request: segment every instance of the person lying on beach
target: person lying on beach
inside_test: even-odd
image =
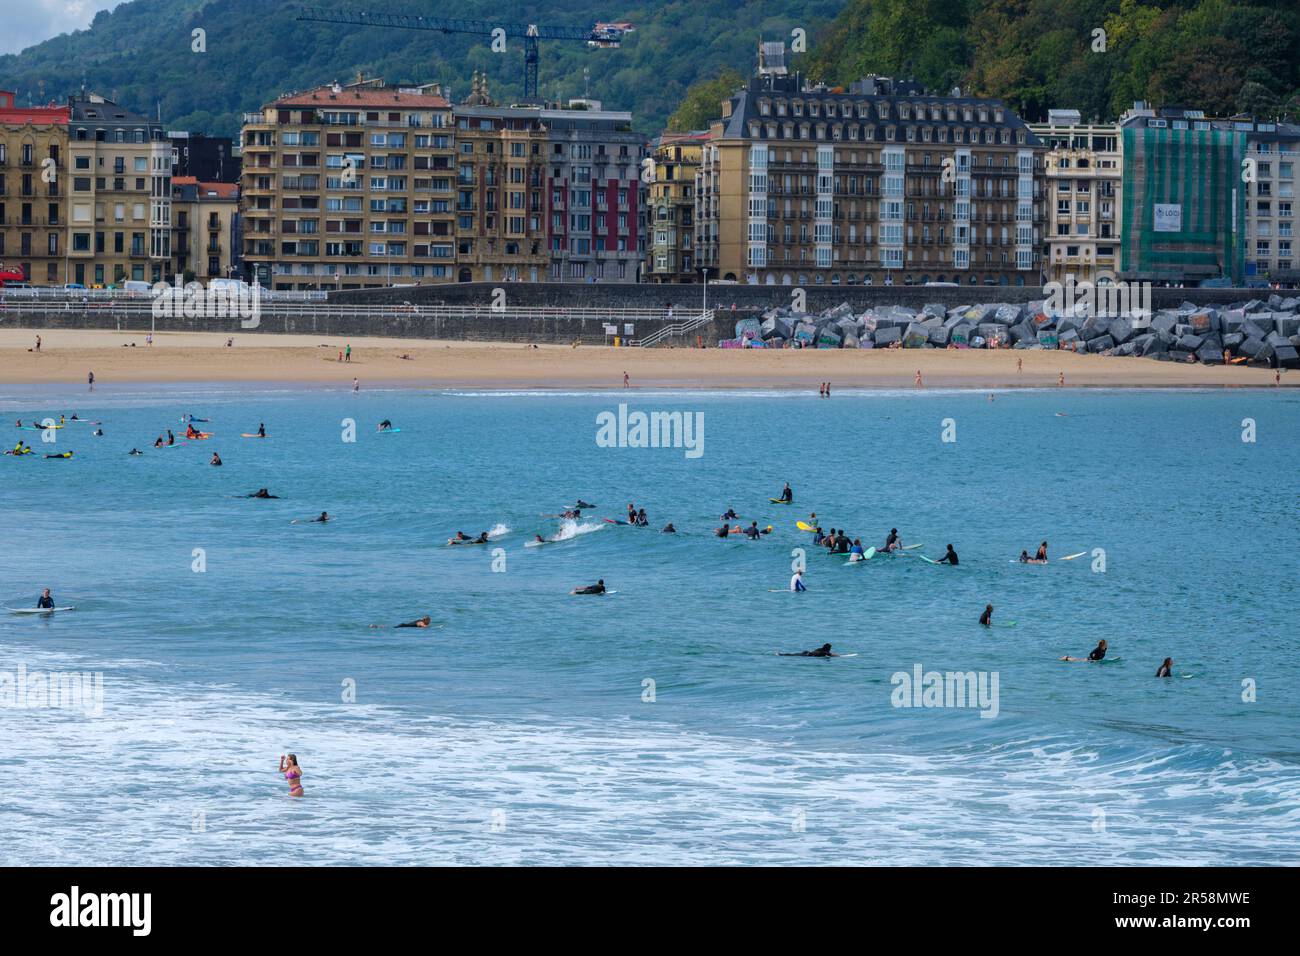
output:
[[[799,652],[778,652],[777,656],[791,656],[814,657],[837,657],[841,655],[833,653],[831,649],[832,645],[828,643],[817,649],[809,651],[807,650]]]
[[[1104,659],[1108,647],[1106,639],[1099,640],[1098,646],[1091,651],[1085,659],[1077,658],[1068,656],[1064,656],[1059,660],[1076,662],[1081,661],[1098,662]]]
[[[573,595],[589,595],[604,594],[606,590],[603,579],[599,579],[596,584],[581,587],[573,589],[570,593]]]

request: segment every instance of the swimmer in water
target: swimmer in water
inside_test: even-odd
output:
[[[734,508],[729,507],[727,511],[721,516],[720,520],[726,521],[733,520],[738,520],[739,518],[738,514],[734,510]]]
[[[1173,663],[1172,658],[1167,657],[1160,666],[1157,671],[1155,676],[1159,678],[1172,677],[1172,667]]]
[[[661,533],[676,533],[676,530],[673,524],[670,522],[662,529]]]
[[[987,604],[986,607],[979,620],[980,624],[986,627],[992,626],[992,616],[994,608],[992,604]]]
[[[310,520],[313,522],[324,523],[329,522],[330,518],[327,511],[322,511],[319,517]]]
[[[130,456],[138,456],[143,455],[143,452],[138,449],[134,448],[127,454]]]
[[[1079,661],[1098,662],[1104,659],[1108,646],[1107,641],[1102,638],[1096,648],[1089,652],[1087,658],[1083,659],[1067,656],[1062,657],[1060,660],[1065,661]]]
[[[752,521],[750,527],[744,530],[745,536],[752,540],[758,540],[762,532],[760,530],[757,526],[756,521]]]
[[[730,524],[725,523],[720,527],[715,530],[715,536],[722,538],[728,537],[731,532]]]
[[[210,461],[210,465],[215,466],[222,466],[223,463],[218,453],[214,452]]]
[[[584,501],[583,499],[579,498],[574,506],[575,510],[590,510],[596,507],[595,505]]]
[[[603,594],[607,591],[602,578],[595,584],[573,589],[570,595],[592,595]]]
[[[832,652],[832,645],[828,643],[815,650],[796,652],[778,652],[777,656],[822,657],[820,658],[838,657],[839,655]]]
[[[957,566],[959,562],[958,556],[954,549],[952,544],[948,544],[946,554],[935,563],[944,564],[948,564],[952,566]]]
[[[289,796],[294,797],[300,797],[305,794],[301,783],[302,773],[295,754],[291,754],[280,756],[280,764],[278,772],[282,773],[289,784]]]

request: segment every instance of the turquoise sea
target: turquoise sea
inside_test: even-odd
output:
[[[0,421],[9,436],[74,459],[0,458],[0,604],[30,608],[44,586],[73,613],[0,616],[0,720],[6,745],[0,753],[0,863],[13,864],[1293,864],[1300,862],[1300,679],[1296,627],[1300,395],[1290,391],[1093,390],[838,392],[832,399],[782,392],[568,392],[344,391],[247,385],[48,387],[0,385]],[[703,455],[690,459],[681,448],[600,448],[597,415],[628,408],[703,414]],[[896,707],[894,675],[921,670],[997,676],[996,717],[972,707]],[[953,542],[959,568],[888,556],[857,566],[818,551],[793,524],[810,514],[878,546],[892,526],[935,559]],[[102,673],[102,714],[15,700],[18,672]],[[187,412],[209,419],[213,439],[155,451],[151,442]],[[712,536],[726,508],[775,531],[757,542]],[[68,424],[50,444],[12,422],[73,412],[104,425]],[[307,797],[293,801],[275,767],[284,751],[299,755]],[[545,517],[580,497],[599,506],[576,524]],[[798,547],[806,550],[808,593],[785,591]],[[611,525],[632,501],[649,512],[650,529]],[[1111,647],[1105,664],[1062,663],[1061,655],[1083,656],[1103,637]],[[446,547],[448,536],[492,529],[490,547]],[[1043,567],[1011,562],[1046,538],[1054,561]],[[851,657],[826,660],[774,656],[826,644]],[[569,590],[600,578],[617,594],[574,598]],[[436,628],[377,630],[428,613]],[[794,506],[769,504],[789,480]],[[1172,680],[1153,676],[1165,656],[1175,660]],[[265,486],[280,500],[238,498]],[[334,522],[293,524],[327,509]],[[997,628],[976,623],[989,602]],[[242,439],[265,421],[270,439]],[[563,540],[526,548],[535,533]],[[385,417],[402,432],[374,433]]]

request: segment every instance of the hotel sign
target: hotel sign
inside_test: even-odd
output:
[[[1182,232],[1182,219],[1181,204],[1154,204],[1153,228],[1154,232]]]

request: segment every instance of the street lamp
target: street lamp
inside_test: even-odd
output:
[[[700,268],[703,276],[703,301],[702,312],[707,312],[707,298],[708,276],[708,266]]]

